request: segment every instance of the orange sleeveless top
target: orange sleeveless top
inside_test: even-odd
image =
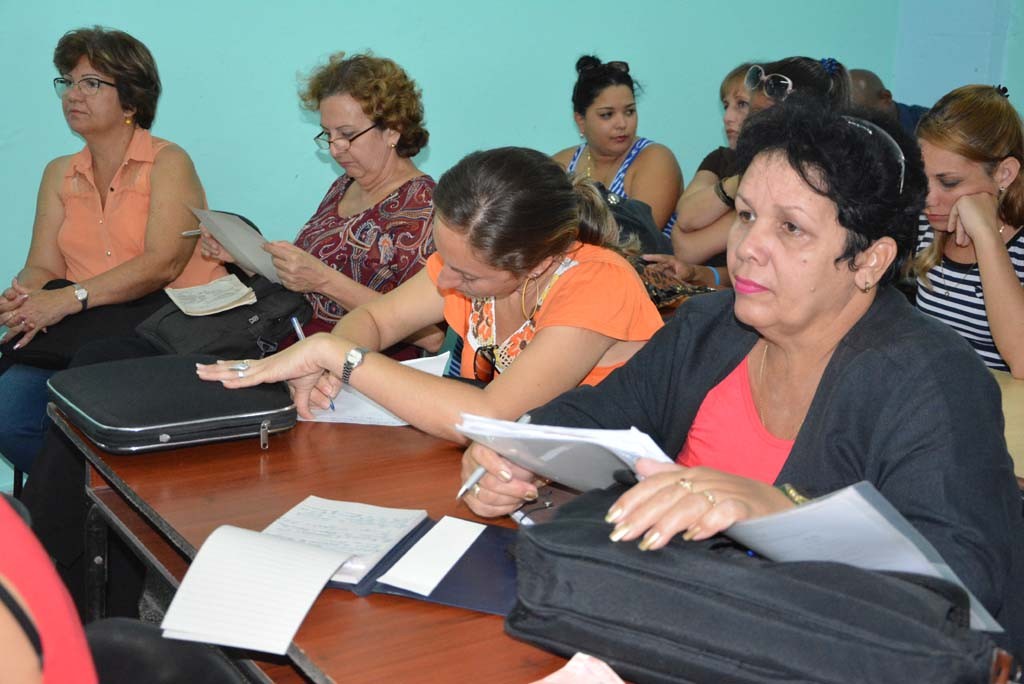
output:
[[[150,201],[150,176],[157,153],[168,145],[169,141],[154,139],[146,129],[136,128],[123,162],[111,182],[105,206],[101,205],[93,174],[91,153],[87,147],[72,157],[61,186],[60,196],[64,206],[64,220],[58,232],[57,242],[66,264],[66,279],[78,282],[107,271],[143,253]],[[202,258],[197,248],[182,273],[170,286],[183,287],[203,284],[225,275],[227,271],[217,262]]]

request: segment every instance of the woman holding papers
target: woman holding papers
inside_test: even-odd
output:
[[[539,152],[521,148],[503,148],[470,154],[443,175],[435,190],[434,237],[437,249],[424,270],[391,293],[371,301],[344,317],[331,335],[315,335],[285,351],[260,361],[228,362],[198,367],[199,376],[233,388],[289,379],[301,414],[308,416],[313,406],[324,407],[339,385],[320,378],[325,370],[423,431],[456,441],[465,439],[453,429],[463,411],[508,419],[579,384],[596,384],[631,357],[662,324],[633,268],[614,249],[619,232],[596,188],[587,180],[572,181],[556,163]],[[461,375],[486,387],[428,375],[370,351],[383,349],[423,328],[445,321],[464,338]]]
[[[0,326],[8,327],[3,342],[18,337],[11,353],[38,343],[37,336],[70,318],[84,315],[88,309],[135,300],[169,285],[180,287],[203,284],[226,273],[218,263],[198,255],[195,238],[183,239],[180,233],[197,225],[188,207],[205,205],[204,191],[189,157],[180,147],[150,134],[161,86],[155,62],[147,47],[127,33],[95,27],[74,30],[61,37],[53,56],[58,75],[53,81],[68,127],[87,144],[77,154],[59,157],[46,166],[38,195],[36,217],[26,264],[0,296]],[[45,382],[54,371],[15,361],[0,378],[0,423],[0,453],[27,472],[40,444],[46,397]]]
[[[306,295],[314,314],[304,333],[329,332],[343,315],[383,293],[390,291],[422,269],[433,248],[430,227],[434,181],[415,166],[412,159],[428,142],[421,97],[415,83],[395,61],[370,55],[338,53],[310,75],[301,97],[307,109],[319,112],[321,131],[313,140],[346,171],[334,183],[293,244],[285,241],[268,242],[263,248],[270,253],[283,286]],[[204,255],[232,262],[232,256],[204,229],[202,245]],[[439,330],[433,327],[412,339],[435,351],[443,338]]]
[[[929,541],[1007,631],[1014,651],[1024,652],[1024,533],[1020,500],[1004,438],[999,387],[969,345],[948,327],[917,312],[891,284],[911,254],[927,186],[919,151],[894,122],[873,122],[795,103],[750,116],[738,143],[738,168],[743,174],[736,198],[738,219],[729,236],[728,261],[736,289],[690,300],[652,341],[598,387],[578,388],[531,412],[532,423],[599,428],[637,428],[650,435],[678,464],[638,461],[643,481],[624,494],[607,513],[612,541],[636,541],[644,551],[662,547],[680,533],[686,539],[705,539],[741,520],[779,511],[862,480],[870,481]],[[532,476],[476,443],[463,456],[464,478],[482,464],[488,472],[465,500],[481,515],[506,514],[537,494]]]

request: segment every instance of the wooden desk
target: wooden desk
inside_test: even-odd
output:
[[[221,523],[259,530],[310,494],[392,507],[425,508],[434,519],[446,514],[475,519],[468,509],[453,500],[459,485],[459,448],[409,428],[389,428],[302,423],[289,432],[271,437],[269,450],[261,451],[254,439],[134,456],[117,456],[99,450],[67,424],[51,404],[53,419],[78,445],[102,482],[92,484],[91,496],[130,528],[141,523],[147,530],[131,532],[139,547],[173,578],[179,579],[205,538]],[[542,677],[564,664],[564,660],[505,636],[500,617],[393,596],[375,595],[363,599],[344,590],[324,590],[308,615],[288,651],[289,660],[313,681],[382,682],[486,681],[521,684]],[[302,681],[290,668],[269,662],[260,667],[276,681]]]
[[[992,371],[1001,389],[1003,409],[1005,421],[1005,434],[1008,449],[1014,461],[1016,474],[1024,477],[1024,380],[1014,379],[1008,372]]]

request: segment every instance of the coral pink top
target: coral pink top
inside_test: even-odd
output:
[[[0,576],[9,593],[16,597],[27,618],[38,634],[41,647],[42,681],[46,684],[91,684],[97,682],[97,676],[76,609],[50,559],[32,532],[6,501],[0,500],[0,548],[5,549],[0,555]]]
[[[103,205],[93,176],[91,151],[86,147],[73,156],[63,179],[60,196],[64,206],[64,220],[59,230],[57,241],[67,267],[64,278],[78,282],[103,273],[143,253],[150,202],[150,176],[157,153],[171,143],[153,137],[146,129],[136,128],[121,166],[115,174]],[[203,284],[227,274],[218,262],[202,258],[197,247],[182,273],[170,286],[185,287]]]
[[[793,447],[794,441],[781,439],[771,434],[762,423],[753,400],[748,373],[748,362],[745,358],[738,366],[706,395],[690,428],[687,439],[676,460],[682,465],[689,467],[704,466],[771,484],[775,482]]]

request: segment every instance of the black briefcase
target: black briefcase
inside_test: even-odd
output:
[[[196,376],[195,363],[213,363],[216,358],[205,354],[135,358],[73,368],[55,373],[48,382],[49,396],[71,422],[83,431],[87,437],[102,449],[116,453],[139,453],[226,440],[259,437],[263,448],[267,448],[270,435],[293,427],[297,418],[296,408],[285,383],[266,384],[244,389],[226,389],[218,382],[203,381]]]

